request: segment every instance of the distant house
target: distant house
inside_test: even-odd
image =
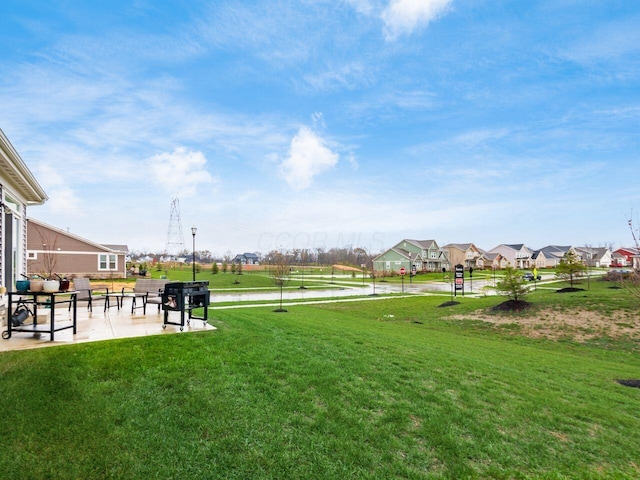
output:
[[[0,132],[0,286],[6,287],[8,291],[14,290],[15,281],[27,272],[27,207],[31,206],[42,205],[48,198],[36,179],[1,129]],[[0,304],[7,298],[0,298]]]
[[[465,243],[461,244],[455,243],[451,243],[442,247],[442,248],[446,253],[448,260],[451,265],[456,265],[460,264],[467,268],[478,268],[477,261],[482,255],[482,250],[477,247],[472,243]]]
[[[255,253],[244,253],[242,254],[238,254],[233,258],[232,263],[246,265],[259,265],[260,261],[259,256]]]
[[[46,224],[30,217],[27,223],[28,238],[27,247],[27,270],[30,275],[39,274],[45,274],[52,270],[60,275],[95,278],[126,278],[126,256],[128,249],[126,245],[107,245],[99,244],[68,232]]]
[[[538,268],[547,268],[547,261],[545,253],[541,250],[538,250],[534,251],[531,257],[533,262],[533,267]]]
[[[500,253],[512,267],[520,269],[527,268],[531,268],[533,262],[532,258],[533,250],[530,249],[523,244],[501,244],[489,251],[489,253]]]
[[[549,245],[544,247],[539,251],[544,255],[545,265],[546,268],[555,268],[565,256],[568,252],[572,252],[578,256],[580,255],[575,251],[574,247],[570,246]],[[543,268],[542,267],[536,264],[539,268]]]
[[[412,271],[412,267],[416,271],[439,271],[444,266],[448,265],[445,253],[439,247],[435,240],[418,240],[404,239],[392,247],[373,259],[373,267],[376,272],[399,272],[401,268],[405,268],[407,274]]]
[[[612,267],[624,267],[633,265],[633,257],[636,255],[640,255],[640,250],[632,247],[621,247],[612,253]]]
[[[588,266],[598,268],[609,268],[613,261],[613,259],[611,250],[605,247],[599,247],[595,248],[591,247],[576,247],[575,250],[584,263]]]
[[[482,269],[503,269],[508,265],[508,261],[502,254],[498,253],[482,252],[481,256],[476,260],[477,268]]]

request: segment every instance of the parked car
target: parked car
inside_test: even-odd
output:
[[[539,281],[540,279],[541,281],[541,276],[539,273],[538,275],[534,277],[533,273],[529,272],[527,272],[523,274],[523,279],[526,281],[533,281],[534,279]]]

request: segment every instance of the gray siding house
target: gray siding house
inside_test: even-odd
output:
[[[404,267],[408,275],[412,268],[414,268],[416,272],[439,271],[442,267],[447,265],[446,257],[444,253],[437,244],[435,240],[417,240],[405,239],[373,259],[373,267],[375,271],[383,275],[387,273],[397,273]]]

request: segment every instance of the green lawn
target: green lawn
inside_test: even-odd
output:
[[[220,272],[214,275],[210,270],[202,270],[196,273],[196,281],[208,281],[211,290],[247,290],[276,291],[280,290],[274,284],[273,280],[269,275],[268,271],[243,271],[241,275]],[[350,274],[336,274],[333,279],[335,283],[332,283],[332,276],[326,272],[320,276],[319,270],[314,272],[315,276],[311,276],[312,269],[305,269],[305,276],[301,277],[300,272],[296,269],[287,283],[287,288],[298,288],[302,286],[311,289],[322,289],[331,288],[333,284],[337,287],[344,282],[356,283],[361,282],[361,277],[352,278]],[[166,277],[173,281],[191,281],[194,273],[188,265],[176,268],[160,271],[156,270],[150,271],[151,278],[157,278]],[[129,280],[135,283],[135,276]]]
[[[636,343],[624,338],[584,344],[565,339],[558,341],[526,338],[518,333],[518,320],[550,308],[565,312],[598,311],[610,317],[613,303],[628,315],[638,311],[624,292],[602,282],[592,282],[589,291],[564,294],[542,289],[528,299],[538,306],[531,313],[515,315],[513,324],[501,327],[449,315],[473,315],[502,301],[498,298],[458,298],[460,305],[441,309],[442,298],[423,297],[288,307],[289,313],[275,313],[265,308],[211,311],[217,331],[138,338],[0,354],[0,394],[6,411],[0,420],[0,470],[3,478],[143,478],[299,479],[484,478],[639,478],[640,425],[639,412],[640,389],[620,386],[616,378],[640,379],[640,360]]]

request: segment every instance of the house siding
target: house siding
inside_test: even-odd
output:
[[[55,273],[67,276],[98,278],[110,278],[114,276],[120,278],[126,277],[126,252],[116,251],[38,222],[32,219],[28,223],[28,258],[27,262],[29,275],[41,275],[46,273],[45,265],[47,256],[51,256],[55,265]],[[116,264],[114,269],[100,269],[100,255],[115,256]]]
[[[404,239],[380,255],[373,259],[374,270],[378,272],[399,272],[402,267],[409,271],[411,264],[415,267],[417,271],[436,271],[440,269],[443,261],[440,250],[437,243],[432,240],[422,240],[424,241]],[[411,261],[409,258],[409,252],[411,255]]]

